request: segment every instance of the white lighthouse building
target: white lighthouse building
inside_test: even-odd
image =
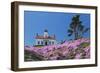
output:
[[[48,32],[47,28],[45,31],[44,29],[44,35],[41,35],[37,34],[35,38],[36,39],[35,44],[36,45],[38,45],[43,46],[41,45],[45,46],[48,45],[53,45],[57,43],[56,40],[55,35],[50,36],[48,33]]]

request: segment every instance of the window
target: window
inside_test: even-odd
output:
[[[49,45],[51,45],[51,41],[49,41]]]
[[[40,43],[40,41],[38,41],[38,46]]]
[[[41,41],[41,45],[43,45],[43,41]]]
[[[54,42],[51,43],[54,44]]]

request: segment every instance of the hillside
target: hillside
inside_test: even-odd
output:
[[[60,60],[75,59],[85,59],[90,58],[90,40],[85,38],[82,38],[82,39],[67,41],[66,41],[62,44],[53,45],[41,47],[35,47],[29,46],[25,46],[25,61],[32,61],[36,60],[34,61],[47,60]]]

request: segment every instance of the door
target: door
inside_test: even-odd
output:
[[[45,45],[48,45],[47,42],[48,41],[45,41]]]

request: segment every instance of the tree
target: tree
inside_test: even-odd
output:
[[[90,28],[86,28],[84,27],[86,26],[82,25],[82,21],[80,21],[80,15],[75,15],[74,17],[73,15],[72,21],[69,26],[68,33],[69,33],[68,36],[72,36],[73,35],[75,40],[83,37],[83,34],[87,32],[89,29]]]

